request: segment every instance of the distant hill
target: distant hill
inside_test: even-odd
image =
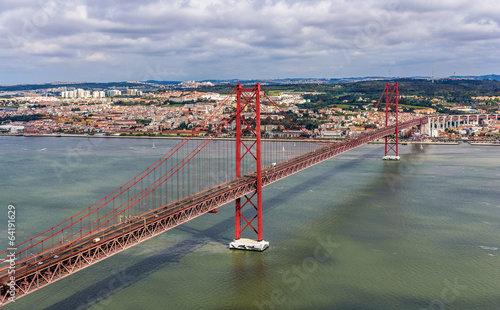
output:
[[[420,81],[431,80],[431,77],[417,76],[407,78],[367,76],[365,77],[331,78],[294,78],[272,79],[214,79],[199,81],[197,82],[210,82],[217,85],[234,85],[240,83],[247,85],[254,84],[258,82],[264,85],[296,85],[315,84],[319,85],[336,84],[346,84],[363,82],[367,82]],[[169,88],[175,89],[182,81],[170,81],[148,80],[147,81],[117,82],[105,82],[101,83],[91,82],[67,82],[59,82],[39,84],[5,85],[0,85],[0,92],[26,92],[52,88],[64,87],[68,87],[88,89],[96,89],[121,88],[126,87],[144,89],[153,88],[163,85]],[[457,84],[449,82],[454,80],[487,81],[500,81],[500,75],[490,74],[491,75],[473,76],[453,76],[443,79],[434,79],[437,84]]]
[[[492,74],[488,75],[476,76],[453,76],[450,78],[462,79],[481,80],[489,80],[500,81],[500,75]]]
[[[115,87],[127,87],[144,88],[145,84],[136,82],[120,82],[98,83],[86,82],[68,83],[64,83],[59,82],[55,83],[33,84],[10,85],[0,86],[0,92],[8,92],[17,91],[21,92],[26,91],[33,91],[43,89],[55,88],[64,87],[69,87],[87,89],[105,89]]]
[[[148,80],[144,82],[147,83],[162,85],[176,85],[181,83],[183,81],[164,81],[152,80]]]

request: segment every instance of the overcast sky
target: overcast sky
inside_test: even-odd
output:
[[[480,75],[500,72],[500,7],[497,0],[357,0],[306,1],[294,0],[140,0],[0,0],[0,84],[36,83],[59,81],[90,81],[171,80],[297,78],[301,77],[328,78],[370,76],[414,76],[421,75],[443,77],[453,75]]]

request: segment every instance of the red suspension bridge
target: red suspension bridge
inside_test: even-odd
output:
[[[398,117],[398,85],[387,85],[379,103],[385,98],[385,127],[338,142],[317,140],[311,132],[301,128],[266,95],[258,84],[251,88],[244,88],[239,83],[225,101],[218,105],[210,116],[199,123],[192,136],[184,139],[163,156],[132,179],[102,199],[61,223],[16,246],[1,253],[3,266],[0,270],[0,305],[4,304],[28,294],[135,245],[208,212],[216,213],[219,207],[235,200],[235,240],[230,243],[230,248],[262,251],[270,245],[263,238],[262,188],[279,180],[347,151],[377,139],[386,138],[385,158],[396,159],[398,155],[398,132],[402,130],[427,123],[427,118],[416,118],[400,123]],[[297,137],[292,140],[262,140],[261,125],[261,98],[265,98],[269,104],[274,105],[294,127]],[[236,129],[236,140],[216,139],[227,128]],[[198,133],[218,121],[210,136],[204,139],[197,138]],[[250,218],[243,216],[242,208],[255,210],[254,216]]]

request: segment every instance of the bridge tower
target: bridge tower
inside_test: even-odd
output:
[[[243,159],[247,157],[251,160],[255,160],[256,164],[256,169],[255,192],[236,199],[235,216],[235,240],[229,244],[230,249],[234,249],[262,251],[269,247],[269,242],[263,240],[262,201],[262,174],[261,151],[260,107],[261,86],[257,82],[254,87],[250,89],[244,89],[239,82],[236,87],[237,94],[236,115],[236,178],[240,178]],[[249,220],[243,215],[242,210],[245,206],[252,207],[256,214]],[[245,238],[241,238],[241,234],[246,229],[254,231],[257,235],[257,240]],[[242,136],[248,134],[256,138],[252,143],[247,140],[243,141]],[[241,116],[245,110],[245,119]]]
[[[385,138],[385,152],[383,160],[400,160],[399,153],[399,125],[398,112],[399,88],[397,81],[394,85],[387,83],[383,94],[381,95],[384,96],[385,95],[386,102],[385,111],[385,126],[389,126],[395,123],[395,131],[393,135],[387,136]]]

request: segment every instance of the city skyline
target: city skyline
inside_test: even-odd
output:
[[[500,46],[499,10],[493,1],[443,1],[436,3],[417,1],[255,1],[215,0],[208,3],[201,1],[112,1],[105,3],[91,0],[71,1],[51,0],[30,2],[3,1],[0,16],[0,58],[2,62],[0,84],[16,84],[67,81],[182,80],[232,79],[333,78],[364,76],[427,76],[444,77],[454,75],[481,75],[499,73],[497,51]]]

